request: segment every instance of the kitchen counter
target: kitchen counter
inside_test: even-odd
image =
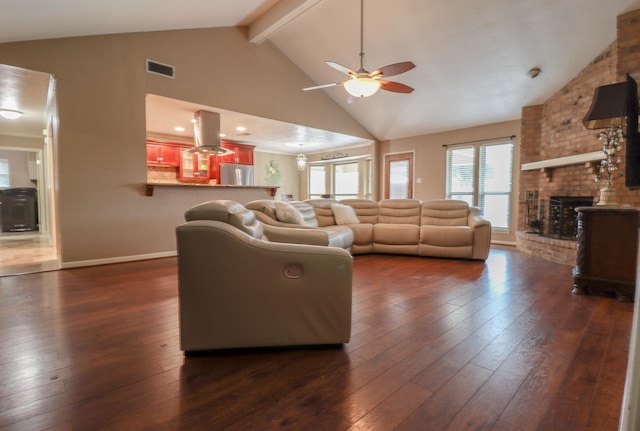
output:
[[[215,184],[191,182],[192,183],[158,182],[146,183],[146,196],[153,196],[155,186],[156,187],[170,187],[177,188],[181,187],[196,188],[224,188],[241,189],[264,190],[268,191],[272,197],[275,196],[278,188],[277,186],[249,186],[233,185]]]

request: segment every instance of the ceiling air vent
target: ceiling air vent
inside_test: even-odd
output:
[[[174,78],[175,76],[175,70],[174,66],[164,64],[150,60],[146,61],[147,72],[167,77]]]

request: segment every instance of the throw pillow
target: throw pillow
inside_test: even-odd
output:
[[[356,224],[360,222],[356,214],[354,209],[350,206],[341,204],[332,204],[331,207],[337,225],[346,224]]]
[[[279,221],[286,223],[292,223],[302,225],[304,224],[304,219],[301,213],[297,209],[287,202],[275,201],[274,204],[275,206],[276,216]]]

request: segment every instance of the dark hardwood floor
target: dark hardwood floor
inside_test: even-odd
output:
[[[178,325],[177,274],[175,258],[4,277],[0,277],[0,430],[368,430],[616,430],[621,406],[633,305],[608,298],[571,295],[571,268],[522,254],[509,248],[493,248],[486,262],[375,255],[355,256],[352,338],[343,348],[241,351],[185,358],[179,348]]]

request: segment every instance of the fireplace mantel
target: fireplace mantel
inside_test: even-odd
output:
[[[593,152],[587,153],[539,161],[521,164],[521,170],[523,171],[566,166],[581,164],[600,160],[604,157],[602,151],[595,151]]]

